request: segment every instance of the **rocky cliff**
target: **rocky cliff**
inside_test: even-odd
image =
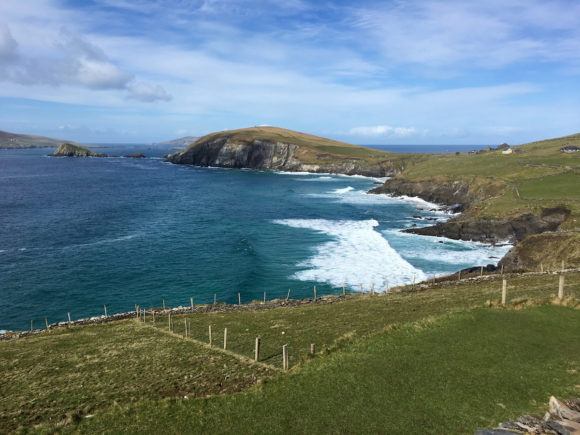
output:
[[[557,230],[560,226],[570,215],[570,210],[565,207],[544,208],[539,214],[528,212],[504,219],[481,218],[469,213],[463,214],[448,221],[427,227],[409,229],[404,231],[416,234],[445,237],[453,239],[470,240],[491,243],[506,241],[514,243],[522,240],[528,235]],[[505,187],[504,183],[485,180],[474,179],[470,182],[458,180],[431,179],[416,181],[411,181],[402,177],[387,180],[383,185],[373,189],[371,193],[413,196],[421,198],[431,202],[447,205],[453,211],[468,211],[488,199],[500,194]]]
[[[543,209],[540,214],[526,213],[510,219],[465,219],[461,217],[429,227],[409,229],[405,231],[415,234],[446,237],[454,239],[469,240],[491,243],[495,243],[503,241],[518,242],[524,240],[527,236],[557,230],[560,226],[570,215],[570,210],[563,207]]]
[[[106,157],[106,155],[97,153],[87,148],[80,146],[68,143],[63,143],[56,149],[52,156],[59,157]]]
[[[242,168],[333,173],[352,175],[362,175],[380,177],[393,175],[401,171],[404,166],[404,158],[393,156],[387,153],[347,144],[292,131],[270,127],[254,128],[222,132],[202,137],[183,151],[168,156],[167,160],[173,163],[201,166],[210,166],[234,168]]]

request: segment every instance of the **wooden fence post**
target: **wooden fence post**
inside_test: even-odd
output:
[[[238,305],[241,306],[241,294],[242,293],[238,292]]]
[[[264,290],[263,295],[263,304],[267,303],[266,302],[266,293]]]
[[[223,345],[223,349],[226,350],[227,350],[227,332],[228,332],[227,328],[224,328],[224,332]]]
[[[288,361],[289,363],[288,355],[287,344],[286,344],[282,346],[282,350],[283,366],[283,370],[286,371],[288,370]]]
[[[188,334],[187,327],[187,319],[184,319],[184,335],[187,339]]]
[[[30,326],[30,330],[32,333],[33,329],[33,320],[31,320]]]
[[[107,308],[105,304],[103,307],[104,307],[104,315],[106,319],[108,316],[107,312]]]
[[[194,309],[194,306],[193,297],[190,297],[190,302],[191,310],[193,313]]]
[[[256,337],[255,340],[255,346],[254,359],[256,362],[259,361],[260,353],[261,338],[260,337]]]
[[[217,295],[218,294],[214,293],[214,298],[213,305],[216,305],[217,301]]]
[[[208,327],[208,334],[209,342],[209,346],[212,346],[213,339],[212,338],[212,327],[210,324]]]
[[[310,353],[313,357],[314,356],[316,351],[315,349],[315,345],[316,344],[312,343],[310,345]]]
[[[460,282],[461,278],[461,269],[458,273],[458,279]]]
[[[286,300],[287,301],[288,301],[290,297],[291,288],[290,290],[289,288],[287,293]]]
[[[483,276],[483,271],[484,267],[482,266],[481,265],[480,272],[480,276]]]
[[[315,285],[313,288],[313,300],[316,301],[317,299],[317,290]]]
[[[71,317],[70,312],[67,313],[68,317],[68,322],[70,325],[71,321]]]
[[[344,297],[346,293],[345,289],[345,286],[343,283],[342,290],[342,294]]]
[[[162,302],[162,306],[164,311],[166,310],[165,299],[163,299]]]
[[[506,279],[503,279],[502,282],[502,305],[506,306],[507,294],[507,283]]]
[[[169,313],[168,316],[168,328],[171,333],[172,328],[171,317],[171,313]]]
[[[49,330],[49,326],[48,321],[46,316],[45,318],[45,322],[46,330]]]
[[[558,295],[558,299],[562,300],[564,297],[564,290],[565,280],[565,276],[564,274],[560,274],[559,276]]]
[[[565,269],[565,263],[563,259],[561,262],[561,267],[562,273]]]

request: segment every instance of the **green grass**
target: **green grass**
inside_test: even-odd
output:
[[[520,311],[482,309],[398,328],[361,341],[342,352],[315,360],[294,374],[268,382],[260,389],[240,394],[203,400],[145,401],[133,406],[119,408],[83,421],[79,428],[83,433],[137,431],[183,433],[401,433],[463,434],[473,432],[475,428],[492,426],[503,420],[543,409],[550,395],[568,397],[577,393],[574,387],[580,380],[580,343],[576,334],[580,327],[580,313],[575,309],[545,306]]]
[[[390,410],[399,399],[412,402],[441,428],[444,421],[456,428],[467,422],[467,414],[475,409],[489,421],[506,410],[486,411],[485,400],[471,404],[468,412],[455,409],[450,400],[436,405],[432,403],[439,384],[433,382],[410,396],[405,386],[415,381],[402,375],[422,371],[434,376],[441,370],[440,381],[445,385],[455,380],[447,379],[443,360],[431,362],[429,342],[440,343],[442,355],[460,351],[453,343],[465,343],[464,352],[473,353],[484,343],[479,331],[480,320],[472,321],[468,310],[497,303],[500,299],[501,279],[497,276],[490,280],[443,283],[427,290],[389,294],[382,296],[353,296],[327,303],[255,310],[237,310],[225,313],[200,313],[187,315],[194,337],[206,342],[208,324],[213,326],[215,347],[221,347],[223,327],[228,327],[228,349],[252,357],[254,337],[262,336],[263,362],[279,367],[281,346],[289,343],[292,375],[287,376],[167,333],[166,319],[158,316],[154,325],[149,315],[147,324],[127,321],[57,330],[25,338],[0,342],[0,433],[20,428],[75,428],[78,421],[88,424],[86,431],[101,431],[110,426],[109,431],[149,429],[157,432],[164,424],[172,434],[186,430],[212,432],[218,429],[267,432],[282,428],[299,432],[337,432],[351,418],[345,429],[354,433],[357,426],[373,432],[387,418],[378,414],[388,412],[392,429],[420,415],[406,416]],[[525,316],[512,321],[510,316],[523,316],[520,312],[486,309],[480,316],[508,322],[484,342],[493,344],[502,330],[507,334],[501,348],[503,360],[520,361],[515,374],[530,357],[521,352],[515,330],[526,329],[546,360],[530,360],[531,370],[545,372],[541,382],[535,376],[529,381],[532,394],[515,397],[498,393],[497,399],[513,410],[530,404],[528,396],[545,402],[544,392],[567,392],[571,380],[545,374],[546,366],[562,371],[562,353],[547,351],[579,329],[577,324],[561,323],[533,328]],[[548,302],[557,293],[557,275],[508,276],[508,300],[523,306],[527,301]],[[390,336],[408,322],[425,322],[452,313],[464,320],[439,329],[441,336],[404,336],[399,344],[381,344],[383,340],[398,340]],[[471,394],[479,389],[482,379],[470,379],[477,373],[457,368],[461,382],[453,385],[452,394]],[[566,295],[580,297],[580,272],[566,275]],[[500,349],[483,349],[482,370],[493,371],[496,362],[484,355],[500,354]],[[562,315],[544,316],[564,322],[579,318],[578,310],[561,309]],[[183,316],[174,316],[175,333],[183,333]],[[318,354],[313,360],[307,355],[310,343],[316,343]],[[516,380],[508,377],[505,388],[520,391]],[[368,377],[369,384],[362,383],[359,391],[353,385]],[[250,421],[264,421],[263,429],[256,428]],[[221,399],[196,400],[219,394]],[[331,417],[336,410],[337,424],[330,424]],[[386,369],[398,364],[402,367],[393,371]],[[396,345],[396,351],[383,351]],[[538,311],[558,309],[545,307]]]
[[[351,297],[339,303],[302,306],[290,309],[284,308],[256,311],[241,311],[229,313],[200,313],[192,315],[174,317],[175,332],[182,334],[184,330],[183,318],[188,317],[193,338],[208,342],[208,326],[212,325],[213,341],[216,346],[222,346],[223,329],[228,327],[228,348],[238,353],[252,357],[255,337],[261,336],[263,361],[278,367],[282,366],[281,347],[285,344],[289,345],[290,364],[294,365],[308,358],[310,344],[314,343],[319,351],[331,350],[355,339],[381,330],[394,324],[419,320],[432,315],[440,315],[453,311],[484,305],[488,300],[496,301],[500,299],[501,281],[498,277],[490,281],[477,283],[464,281],[458,284],[445,284],[426,291],[411,293],[394,293],[378,296]],[[558,276],[542,276],[514,277],[508,278],[509,297],[513,299],[532,298],[539,300],[546,300],[556,295]],[[566,289],[570,295],[580,296],[580,273],[567,274]],[[167,318],[157,319],[156,326],[167,330]]]
[[[269,370],[241,363],[237,359],[159,332],[131,321],[119,322],[60,330],[25,339],[0,342],[0,433],[41,423],[70,423],[97,410],[116,404],[125,404],[146,399],[159,399],[165,397],[201,397],[213,394],[232,393],[255,383],[258,379],[270,374]]]
[[[560,174],[526,180],[519,184],[519,192],[522,198],[539,200],[580,201],[580,173],[570,171]]]
[[[504,155],[498,151],[479,154],[437,155],[411,162],[401,176],[409,180],[432,180],[436,182],[460,180],[468,182],[473,192],[479,192],[475,196],[479,197],[473,207],[465,213],[465,217],[499,218],[512,216],[531,211],[538,212],[541,208],[563,204],[571,209],[574,217],[580,216],[580,156],[576,154],[566,154],[559,151],[563,145],[580,145],[580,135],[576,135],[527,144],[517,147],[521,152],[508,155]],[[569,224],[569,229],[576,229],[576,223]]]

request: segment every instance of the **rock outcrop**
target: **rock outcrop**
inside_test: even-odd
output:
[[[427,201],[453,207],[455,211],[461,211],[470,206],[474,198],[474,193],[470,191],[470,187],[468,183],[464,181],[456,181],[436,180],[414,181],[407,180],[403,178],[394,178],[388,180],[382,185],[370,191],[370,193],[381,194],[390,194],[396,196],[404,196],[419,197]]]
[[[540,214],[526,213],[510,219],[464,219],[460,218],[437,224],[429,227],[408,229],[407,232],[423,235],[447,237],[452,239],[469,240],[491,243],[495,243],[503,241],[509,241],[513,243],[521,241],[527,236],[557,230],[560,226],[570,215],[570,210],[564,207],[544,208]]]
[[[322,173],[337,173],[349,175],[361,175],[378,177],[391,176],[402,170],[402,158],[393,158],[387,153],[351,145],[292,131],[270,127],[255,128],[221,132],[202,137],[183,151],[167,156],[167,160],[173,163],[200,166],[211,166],[233,168],[244,168]]]
[[[526,213],[507,219],[501,219],[481,218],[469,213],[429,227],[413,228],[404,231],[415,234],[445,237],[453,239],[470,240],[491,243],[507,241],[514,243],[522,240],[529,235],[542,233],[550,231],[556,231],[560,226],[570,215],[570,210],[565,207],[544,208],[540,214]],[[418,181],[405,179],[404,177],[398,177],[387,180],[383,185],[372,190],[371,193],[413,196],[432,202],[446,205],[454,212],[470,210],[485,200],[500,194],[505,187],[501,182],[475,179],[471,182],[461,180],[431,179]]]
[[[104,154],[97,153],[87,148],[80,146],[68,143],[63,143],[56,149],[52,156],[59,157],[106,157],[106,155]]]
[[[528,236],[512,248],[498,264],[507,272],[538,271],[555,271],[564,268],[580,268],[580,233],[571,231],[569,232],[548,232]]]
[[[524,435],[572,435],[580,433],[580,399],[574,399],[565,401],[561,401],[552,396],[549,401],[549,410],[542,418],[529,415],[525,415],[513,421],[504,422],[494,429],[480,429],[475,431],[475,435],[515,435],[519,434]]]

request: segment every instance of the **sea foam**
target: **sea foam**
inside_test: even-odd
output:
[[[395,285],[406,284],[425,279],[426,275],[420,270],[414,267],[397,253],[383,236],[374,229],[380,224],[374,219],[361,221],[347,220],[301,219],[274,220],[275,223],[297,228],[312,230],[329,235],[333,240],[324,243],[317,247],[315,255],[299,265],[303,270],[296,273],[291,277],[299,280],[325,282],[337,287],[345,285],[352,289],[369,291],[372,287],[377,291],[383,291]]]
[[[432,262],[460,265],[478,265],[497,264],[502,257],[514,246],[506,242],[494,245],[471,241],[456,240],[440,237],[426,236],[409,233],[405,233],[398,230],[388,230],[383,233],[395,244],[394,238],[404,241],[398,251],[403,257],[411,259],[420,259]]]

